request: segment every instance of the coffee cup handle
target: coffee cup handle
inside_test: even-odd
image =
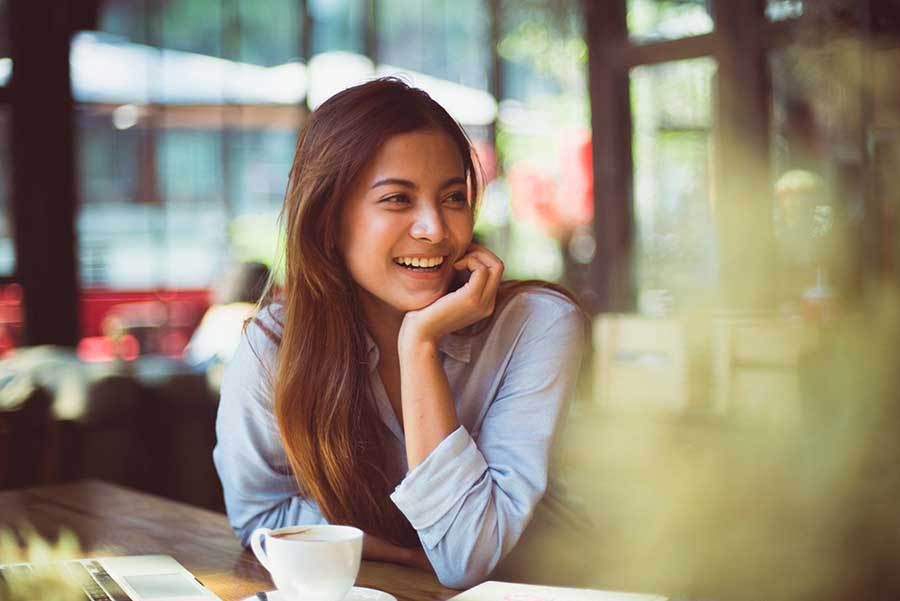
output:
[[[262,527],[264,528],[258,528],[251,534],[250,541],[252,550],[255,556],[266,569],[271,573],[271,569],[268,556],[262,545],[262,541],[265,536],[271,533],[271,529]]]

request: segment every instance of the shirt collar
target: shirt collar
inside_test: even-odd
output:
[[[466,336],[454,333],[451,333],[441,338],[438,342],[438,350],[455,360],[465,363],[469,363],[471,356],[472,336]],[[370,371],[376,368],[380,357],[376,343],[367,330],[365,332]]]

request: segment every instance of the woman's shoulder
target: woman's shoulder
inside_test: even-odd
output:
[[[551,323],[567,316],[576,316],[583,319],[582,312],[578,305],[571,297],[556,289],[536,283],[514,291],[501,310],[502,314],[510,313],[530,321]]]
[[[280,343],[284,327],[284,308],[282,304],[277,302],[273,302],[266,305],[257,311],[255,315],[248,320],[245,330],[246,335],[252,340],[266,338],[268,342],[277,347]]]
[[[231,364],[262,364],[268,368],[272,365],[281,341],[283,329],[283,306],[279,303],[271,303],[261,308],[244,323],[242,336],[237,350]]]
[[[586,317],[577,303],[570,297],[558,290],[537,283],[512,290],[512,296],[503,304],[495,321],[494,327],[520,335],[524,334],[528,337],[545,335],[551,329],[565,325],[571,328],[582,328],[586,326]]]

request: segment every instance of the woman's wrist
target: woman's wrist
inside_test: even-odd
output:
[[[401,358],[405,357],[414,358],[434,350],[437,344],[437,339],[414,322],[405,320],[401,327],[398,337],[398,352]]]

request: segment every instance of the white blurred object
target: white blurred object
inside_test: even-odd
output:
[[[118,104],[265,104],[288,105],[301,104],[306,98],[313,109],[339,91],[381,76],[396,76],[426,91],[458,121],[466,125],[488,125],[496,119],[498,111],[496,99],[488,92],[390,65],[375,66],[369,58],[359,54],[339,51],[322,53],[313,57],[308,66],[298,61],[267,67],[188,52],[153,47],[129,42],[123,38],[95,32],[79,32],[73,37],[70,60],[71,64],[73,96],[76,101]],[[12,67],[10,59],[0,59],[0,79],[8,77]]]
[[[70,58],[74,99],[81,102],[187,104],[298,104],[305,98],[307,90],[306,66],[298,61],[271,67],[236,62],[216,57],[137,44],[112,36],[90,32],[78,32],[73,38]]]
[[[245,320],[249,319],[255,313],[256,305],[252,303],[237,302],[224,305],[214,305],[208,309],[185,349],[183,355],[186,362],[199,369],[204,369],[216,363],[227,363],[233,355],[240,341]]]
[[[377,66],[376,73],[377,77],[390,76],[395,76],[425,91],[437,102],[444,107],[453,118],[466,125],[489,125],[497,118],[498,108],[496,99],[488,92],[480,90],[406,69],[385,64]]]
[[[374,66],[371,60],[365,56],[351,52],[336,51],[317,54],[310,60],[309,69],[309,83],[308,102],[311,109],[315,109],[333,95],[349,87],[363,83],[372,79],[374,75]]]

